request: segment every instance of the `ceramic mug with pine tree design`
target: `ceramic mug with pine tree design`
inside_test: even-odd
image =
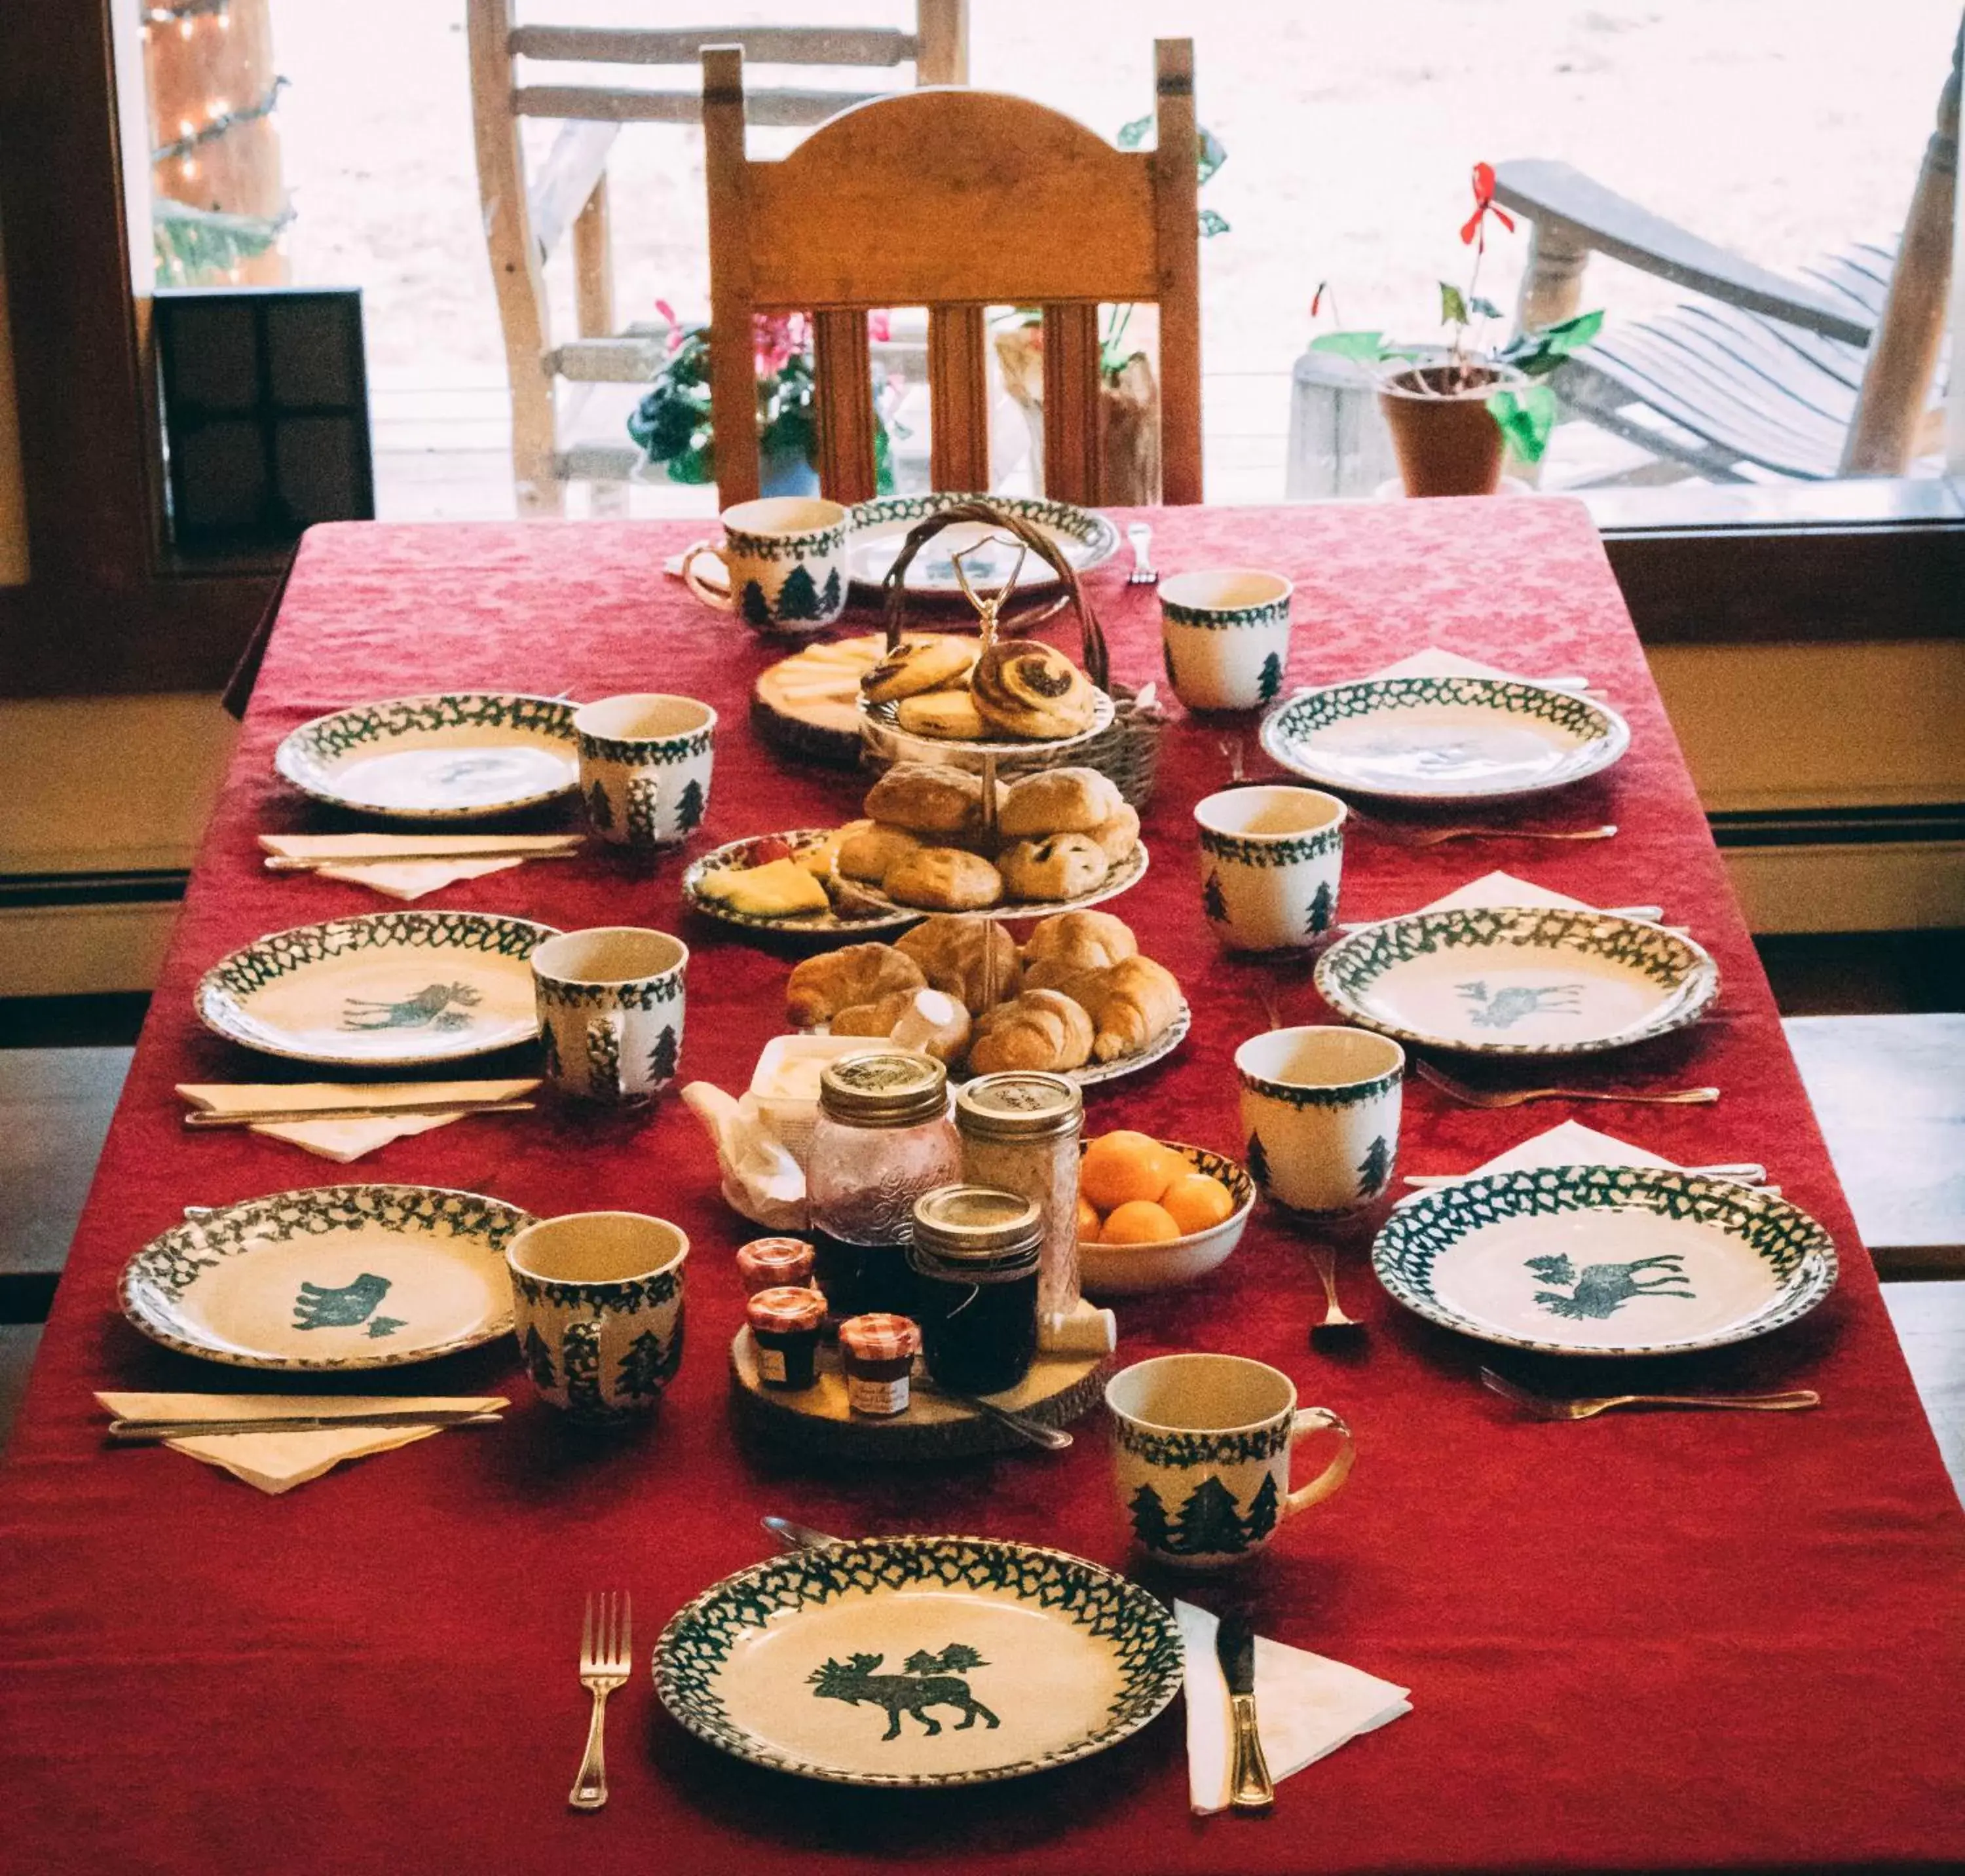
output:
[[[1314,1217],[1337,1218],[1365,1208],[1383,1197],[1390,1184],[1398,1146],[1405,1055],[1401,1044],[1375,1032],[1346,1027],[1311,1025],[1269,1031],[1243,1043],[1234,1055],[1248,1170],[1266,1197],[1289,1210]]]
[[[619,1106],[640,1103],[659,1096],[675,1076],[683,1033],[688,950],[681,941],[664,932],[639,928],[613,927],[562,933],[539,945],[530,954],[546,1077],[563,1092]]]
[[[851,523],[846,508],[822,497],[770,497],[736,504],[719,516],[725,534],[721,549],[699,542],[684,552],[679,571],[693,595],[714,610],[736,613],[756,629],[790,633],[815,632],[836,621],[844,610],[849,578],[845,557]],[[695,561],[713,552],[721,558],[726,572],[728,586],[720,590],[695,572]]]
[[[683,1273],[690,1242],[681,1229],[663,1219],[622,1211],[572,1214],[535,1223],[516,1234],[505,1252],[513,1295],[515,1332],[528,1373],[543,1398],[579,1422],[595,1425],[618,1424],[651,1408],[680,1365],[683,1345]]]
[[[1347,808],[1339,799],[1320,790],[1290,784],[1232,788],[1206,797],[1195,807],[1204,911],[1211,929],[1226,948],[1237,951],[1271,952],[1305,948],[1331,929],[1336,918]]]
[[[674,845],[686,839],[703,820],[709,800],[717,714],[713,707],[691,698],[666,693],[632,693],[598,700],[577,708],[573,716],[583,798],[594,829],[609,842],[648,850]]]
[[[1196,710],[1248,710],[1266,706],[1280,695],[1289,654],[1292,582],[1279,574],[1249,568],[1185,572],[1160,584],[1163,660],[1169,683],[1184,705]]]
[[[1355,1456],[1351,1432],[1339,1416],[1323,1408],[1299,1408],[1294,1384],[1280,1370],[1248,1358],[1212,1353],[1184,1353],[1147,1360],[1119,1372],[1107,1385],[1105,1396],[1113,1425],[1115,1484],[1121,1509],[1140,1546],[1156,1560],[1178,1570],[1208,1571],[1235,1565],[1266,1544],[1284,1519],[1334,1495],[1346,1481]],[[1292,1450],[1298,1438],[1317,1431],[1335,1434],[1337,1448],[1317,1478],[1294,1491],[1289,1485]]]

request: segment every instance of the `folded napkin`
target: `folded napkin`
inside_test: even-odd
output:
[[[1677,1163],[1571,1120],[1566,1121],[1509,1149],[1459,1177],[1472,1179],[1491,1173],[1555,1166],[1592,1165],[1643,1166],[1678,1170]],[[1401,1197],[1396,1203],[1402,1206],[1426,1196],[1438,1188],[1420,1188]]]
[[[220,1468],[269,1495],[278,1495],[319,1476],[346,1460],[401,1446],[449,1429],[433,1427],[370,1427],[336,1430],[227,1434],[169,1440],[165,1446]],[[510,1404],[503,1397],[428,1397],[120,1392],[100,1392],[94,1397],[105,1410],[117,1418],[233,1421],[259,1417],[401,1411],[500,1411]]]
[[[722,1195],[739,1215],[770,1230],[796,1231],[805,1229],[809,1218],[805,1170],[790,1148],[773,1133],[760,1112],[757,1098],[751,1092],[737,1099],[713,1084],[697,1080],[681,1088],[680,1099],[709,1132],[718,1158]]]
[[[1407,1690],[1333,1660],[1258,1636],[1253,1646],[1257,1729],[1272,1778],[1280,1781],[1349,1741],[1411,1710]],[[1183,1643],[1191,1807],[1199,1816],[1228,1809],[1231,1791],[1230,1697],[1214,1649],[1218,1618],[1206,1610],[1177,1598],[1173,1607]]]
[[[1497,870],[1469,882],[1419,909],[1427,912],[1487,906],[1530,906],[1588,911],[1600,909],[1583,901]]]
[[[1368,675],[1370,681],[1417,677],[1479,677],[1532,682],[1544,681],[1526,674],[1509,671],[1465,656],[1430,647]]]
[[[523,1099],[542,1086],[536,1079],[404,1083],[178,1084],[175,1091],[198,1110],[220,1114],[257,1110],[366,1106],[381,1109],[405,1103],[418,1105],[451,1099],[470,1102]],[[288,1142],[324,1158],[346,1164],[396,1139],[420,1134],[465,1117],[462,1113],[440,1112],[355,1119],[256,1124],[244,1130]]]
[[[259,845],[269,854],[289,858],[328,859],[338,853],[364,854],[400,850],[424,851],[440,845],[452,851],[445,858],[320,866],[314,875],[359,884],[399,900],[411,901],[452,883],[481,877],[524,864],[527,854],[506,854],[487,858],[470,858],[472,848],[523,847],[543,854],[568,851],[580,845],[577,835],[400,835],[352,834],[327,835],[259,835]]]

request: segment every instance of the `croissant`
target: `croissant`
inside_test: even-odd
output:
[[[930,918],[896,940],[897,947],[918,966],[931,986],[959,998],[973,1015],[1015,996],[1021,987],[1021,970],[1015,944],[1007,931],[991,919],[944,914]]]
[[[1055,1071],[1082,1067],[1092,1054],[1094,1037],[1092,1018],[1079,1004],[1059,993],[1040,990],[1026,993],[986,1013],[977,1021],[969,1054],[970,1069],[977,1075],[1017,1070]]]
[[[1068,912],[1040,920],[1032,928],[1024,949],[1027,964],[1046,961],[1062,964],[1073,970],[1102,968],[1137,954],[1137,944],[1132,930],[1120,919],[1101,910]]]
[[[1142,1051],[1172,1025],[1182,1008],[1182,994],[1177,979],[1163,966],[1143,956],[1134,956],[1102,970],[1088,972],[1070,981],[1069,996],[1083,1004],[1091,1016],[1095,1029],[1092,1051],[1098,1061],[1105,1062]]]
[[[795,1027],[809,1028],[828,1020],[844,1009],[871,1003],[893,993],[924,988],[927,980],[918,961],[892,944],[870,942],[851,945],[803,960],[792,970],[786,986],[786,1015]]]

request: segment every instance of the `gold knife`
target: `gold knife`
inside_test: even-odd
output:
[[[447,1426],[496,1423],[502,1415],[501,1408],[404,1411],[333,1416],[287,1416],[236,1420],[150,1421],[122,1418],[111,1421],[105,1436],[116,1443],[156,1443],[175,1439],[267,1432],[304,1432]]]
[[[468,1099],[288,1109],[240,1110],[228,1112],[194,1111],[185,1114],[184,1125],[195,1129],[278,1124],[289,1125],[322,1120],[386,1119],[398,1116],[416,1117],[438,1114],[481,1115],[532,1111],[538,1103],[529,1100],[486,1101]]]
[[[1224,1615],[1218,1621],[1216,1638],[1217,1654],[1230,1693],[1232,1725],[1231,1807],[1237,1809],[1265,1810],[1274,1804],[1274,1784],[1266,1762],[1258,1730],[1254,1689],[1254,1633],[1247,1619],[1238,1615]]]

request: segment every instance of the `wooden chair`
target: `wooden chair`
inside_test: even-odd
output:
[[[663,357],[666,329],[648,324],[615,331],[606,166],[615,139],[626,121],[694,122],[701,109],[699,91],[522,82],[517,60],[687,66],[709,44],[740,43],[758,62],[769,65],[889,68],[912,63],[919,85],[966,83],[967,0],[917,0],[915,31],[844,27],[637,29],[518,24],[518,0],[468,0],[468,45],[479,186],[512,391],[513,471],[521,513],[558,513],[567,479],[624,480],[641,459],[627,443],[561,450],[557,426],[558,383],[648,382]],[[753,121],[770,126],[814,125],[874,94],[781,87],[757,91],[750,100]],[[575,265],[577,339],[553,345],[543,271],[546,262],[570,230]],[[536,177],[528,178],[519,130],[526,117],[561,119],[564,124]]]
[[[746,155],[744,54],[736,45],[706,49],[702,57],[712,298],[712,394],[719,494],[725,506],[756,495],[759,475],[751,325],[754,312],[808,311],[814,320],[822,488],[834,500],[853,503],[876,493],[867,311],[894,306],[928,307],[931,482],[935,489],[985,490],[989,485],[985,308],[1005,304],[1042,307],[1044,354],[1044,487],[1052,497],[1088,504],[1098,488],[1100,303],[1147,301],[1159,304],[1163,500],[1187,504],[1201,499],[1198,205],[1191,40],[1156,42],[1157,149],[1124,153],[1074,121],[1041,105],[1001,95],[929,88],[858,105],[825,124],[782,161],[753,162]]]
[[[1903,474],[1914,457],[1939,447],[1943,395],[1933,393],[1944,343],[1953,236],[1963,24],[1899,243],[1861,246],[1809,270],[1815,285],[1791,282],[1705,241],[1557,162],[1518,159],[1497,166],[1496,198],[1534,224],[1517,317],[1522,327],[1547,326],[1580,310],[1584,269],[1594,250],[1707,295],[1656,319],[1610,326],[1551,379],[1566,410],[1700,475],[1723,481],[1748,480],[1748,465],[1803,479]]]

